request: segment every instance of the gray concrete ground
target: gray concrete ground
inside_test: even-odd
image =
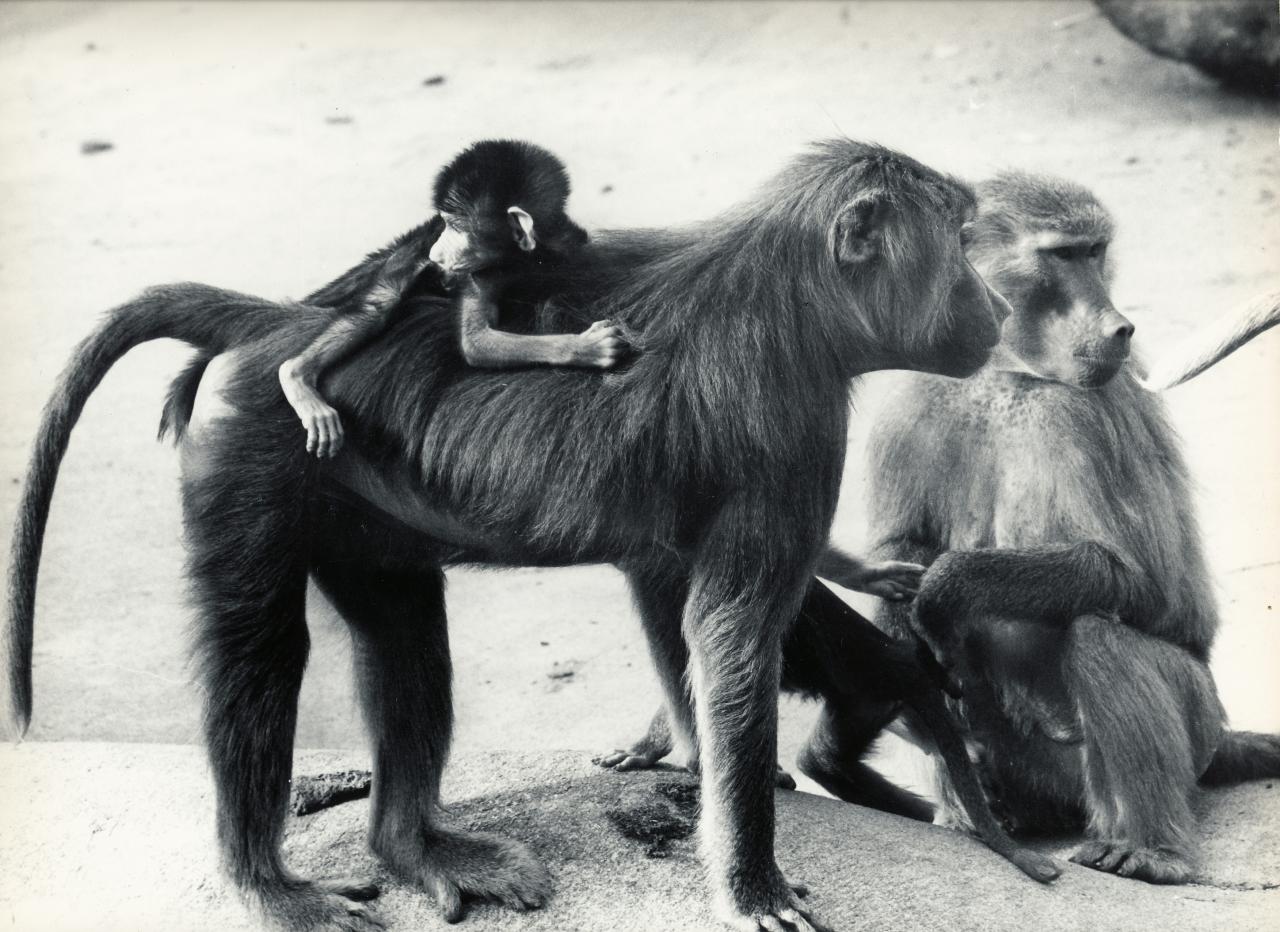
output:
[[[562,154],[576,183],[571,209],[587,227],[675,223],[707,216],[737,200],[808,140],[839,132],[899,147],[932,164],[975,179],[1007,165],[1061,173],[1093,187],[1120,220],[1115,296],[1149,356],[1238,301],[1276,284],[1280,175],[1275,104],[1228,95],[1188,68],[1152,57],[1116,34],[1082,2],[914,4],[806,4],[130,4],[0,4],[0,464],[0,527],[9,527],[32,432],[60,365],[102,310],[159,281],[198,280],[271,296],[302,295],[425,215],[432,172],[467,141],[501,135],[533,138]],[[142,347],[116,368],[88,406],[61,474],[44,560],[36,636],[36,710],[31,741],[198,742],[199,688],[190,682],[174,455],[151,442],[164,386],[184,355],[170,344]],[[457,678],[457,752],[613,747],[643,726],[657,694],[621,579],[607,567],[560,571],[451,572],[449,595]],[[1199,485],[1197,504],[1224,614],[1213,666],[1235,726],[1280,731],[1280,636],[1274,608],[1280,580],[1280,440],[1274,428],[1280,391],[1280,337],[1272,334],[1168,398]],[[349,651],[340,621],[316,598],[312,661],[303,690],[298,738],[300,747],[360,747],[362,739],[348,675]],[[856,548],[862,539],[861,423],[856,418],[836,540]],[[784,703],[782,755],[788,761],[809,726],[812,709]],[[900,751],[890,763],[899,779],[910,779],[916,762]],[[877,378],[859,389],[859,409],[875,399]],[[82,155],[92,140],[113,148]]]
[[[1205,805],[1206,825],[1231,825],[1231,839],[1210,849],[1200,884],[1163,889],[1064,863],[1062,878],[1042,887],[965,835],[803,793],[778,792],[778,862],[789,878],[811,886],[810,906],[835,928],[885,930],[1113,930],[1186,929],[1240,932],[1275,929],[1280,883],[1280,789],[1257,784],[1210,796]],[[6,889],[0,897],[0,917],[15,928],[113,932],[255,929],[258,922],[217,877],[212,845],[212,792],[201,752],[189,746],[64,743],[0,749],[0,794],[24,799],[23,807],[5,811],[0,842]],[[648,845],[623,834],[638,823],[677,837],[688,832],[686,812],[662,790],[695,782],[683,772],[618,775],[601,773],[581,752],[464,754],[453,762],[445,789],[450,819],[460,826],[508,835],[528,843],[554,874],[556,893],[545,909],[524,915],[487,905],[473,906],[464,927],[481,930],[654,932],[711,929],[692,838],[671,837],[657,857],[647,857]],[[363,844],[368,801],[357,801],[289,821],[285,853],[304,876],[372,876],[383,888],[378,910],[393,931],[445,928],[428,897],[386,876]],[[314,774],[368,765],[362,754],[312,751],[299,754],[294,772]],[[1244,810],[1267,817],[1238,821],[1234,813]]]

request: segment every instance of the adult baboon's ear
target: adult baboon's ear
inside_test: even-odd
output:
[[[534,221],[530,214],[518,206],[508,207],[507,213],[513,237],[520,249],[524,251],[531,251],[536,248],[537,242],[534,232]]]
[[[846,206],[837,217],[833,234],[835,259],[842,265],[854,265],[863,263],[878,255],[883,226],[888,211],[885,196],[878,194],[870,194],[858,198]]]

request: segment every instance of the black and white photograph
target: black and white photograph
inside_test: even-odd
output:
[[[484,932],[1276,930],[1280,908],[1280,110],[1280,7],[1275,0],[454,0],[2,1],[0,15],[0,522],[6,575],[0,659],[0,928],[26,932],[395,932],[457,927]]]

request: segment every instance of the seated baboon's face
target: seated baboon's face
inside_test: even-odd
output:
[[[1114,308],[1109,296],[1110,272],[1107,255],[1113,228],[1106,211],[1086,189],[1064,180],[1009,172],[979,186],[979,212],[966,231],[967,253],[985,279],[1007,299],[1014,311],[1002,326],[1002,342],[1031,370],[1042,377],[1086,388],[1096,388],[1112,380],[1128,358],[1134,326]]]
[[[1105,283],[1106,241],[1094,240],[1064,242],[1057,236],[1051,239],[1019,244],[1016,268],[1005,264],[1001,271],[993,273],[994,283],[1009,300],[1014,311],[1002,327],[1002,340],[1029,368],[1044,377],[1086,388],[1096,388],[1110,381],[1129,357],[1133,325],[1112,306]]]

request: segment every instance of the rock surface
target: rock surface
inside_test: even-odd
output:
[[[787,875],[812,887],[809,903],[835,929],[1193,929],[1274,930],[1280,896],[1280,787],[1260,782],[1205,798],[1206,859],[1203,884],[1160,888],[1068,865],[1057,883],[1041,888],[966,836],[811,795],[778,793],[778,860]],[[193,746],[30,743],[0,750],[0,921],[22,930],[127,930],[131,932],[258,929],[259,925],[218,874],[212,828],[212,787],[202,750]],[[595,769],[584,752],[495,753],[465,756],[451,764],[444,788],[451,820],[459,825],[509,834],[530,844],[556,876],[556,896],[544,911],[519,915],[481,903],[472,907],[463,928],[551,930],[676,930],[712,928],[689,824],[691,778],[677,770],[619,776]],[[288,820],[286,856],[302,875],[369,874],[383,885],[379,911],[391,930],[444,928],[426,896],[385,876],[363,844],[367,799]],[[322,774],[368,766],[364,753],[311,751],[297,755],[295,774]]]

